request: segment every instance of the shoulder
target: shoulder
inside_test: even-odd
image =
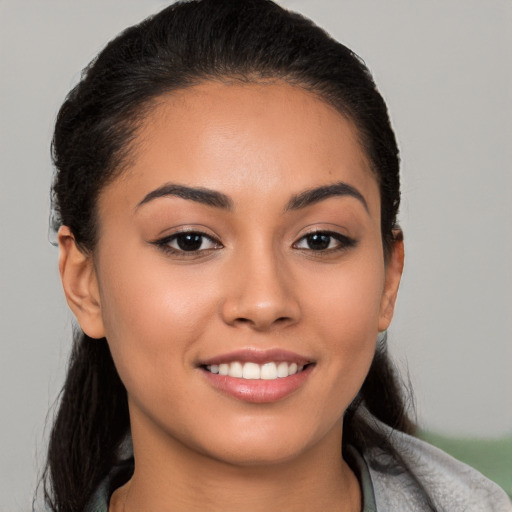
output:
[[[377,510],[410,511],[488,512],[512,512],[512,505],[507,495],[501,488],[474,469],[433,446],[409,435],[395,431],[372,417],[372,423],[386,438],[391,449],[375,448],[369,449],[363,454],[368,466],[374,490]]]

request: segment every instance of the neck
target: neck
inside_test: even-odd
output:
[[[135,471],[131,480],[113,495],[110,510],[114,512],[133,512],[139,510],[165,512],[177,512],[243,510],[247,512],[267,512],[274,509],[283,512],[311,512],[321,510],[352,512],[361,510],[361,499],[359,485],[356,478],[341,456],[341,424],[314,446],[292,459],[270,464],[241,465],[228,463],[191,450],[175,439],[164,436],[141,436],[132,423],[135,461]]]

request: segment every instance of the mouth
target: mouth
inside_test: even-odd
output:
[[[288,377],[302,372],[307,367],[313,363],[305,364],[297,364],[296,362],[276,361],[267,362],[263,364],[259,364],[254,362],[249,362],[233,361],[224,363],[208,365],[202,366],[205,370],[213,374],[249,380],[274,380]]]
[[[305,383],[313,372],[316,362],[304,357],[287,351],[277,350],[254,350],[250,349],[238,351],[201,362],[199,366],[207,381],[215,389],[223,394],[246,402],[257,403],[269,403],[279,401],[293,394],[303,387]]]

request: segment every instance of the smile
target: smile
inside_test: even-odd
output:
[[[280,401],[297,392],[304,386],[314,372],[317,362],[308,357],[284,350],[278,349],[263,350],[251,348],[246,348],[200,361],[198,366],[202,371],[203,376],[212,388],[221,393],[241,401],[260,404]]]
[[[303,371],[304,365],[299,365],[294,362],[288,362],[284,361],[278,362],[268,362],[263,364],[259,364],[254,362],[247,362],[243,363],[239,361],[234,361],[229,363],[225,363],[208,365],[204,368],[213,374],[218,374],[222,376],[226,376],[250,380],[273,380],[281,378],[285,378]]]

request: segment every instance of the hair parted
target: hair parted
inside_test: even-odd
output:
[[[80,248],[87,253],[94,250],[98,235],[96,212],[97,199],[103,188],[121,173],[129,161],[137,130],[160,96],[210,80],[252,82],[280,80],[307,89],[329,103],[354,123],[380,188],[382,237],[385,255],[389,254],[396,235],[396,221],[400,199],[398,149],[385,104],[362,60],[306,18],[282,8],[268,0],[192,0],[175,3],[138,24],[127,29],[109,43],[84,71],[81,79],[67,97],[58,114],[52,145],[52,155],[56,171],[52,191],[53,213],[51,223],[55,231],[63,224],[70,228]],[[126,391],[117,373],[105,340],[92,340],[78,329],[50,441],[44,486],[46,503],[55,512],[82,512],[93,491],[117,461],[118,448],[130,430]],[[413,427],[406,414],[402,395],[384,346],[379,346],[368,376],[358,396],[347,412],[344,424],[343,443],[370,444],[377,442],[375,433],[356,412],[362,402],[378,418],[397,429],[411,432]]]

